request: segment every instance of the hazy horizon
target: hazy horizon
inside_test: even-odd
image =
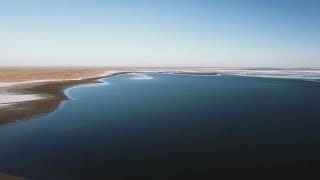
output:
[[[312,0],[273,0],[269,1],[247,0],[220,0],[212,1],[204,0],[196,1],[168,0],[156,1],[134,0],[106,1],[98,0],[94,1],[84,0],[77,1],[67,0],[46,1],[34,0],[27,1],[19,0],[2,0],[0,4],[0,66],[100,66],[153,67],[157,66],[168,67],[214,67],[307,68],[320,67],[320,1]]]

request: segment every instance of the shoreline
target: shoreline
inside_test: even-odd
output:
[[[68,96],[65,94],[65,90],[72,87],[83,84],[102,83],[98,80],[100,79],[113,76],[120,74],[133,73],[168,73],[180,75],[201,75],[199,76],[213,75],[217,76],[222,75],[233,75],[242,76],[261,77],[270,75],[277,78],[278,76],[283,77],[294,75],[293,77],[296,78],[297,71],[293,70],[289,71],[285,70],[278,71],[274,70],[260,70],[256,69],[252,70],[239,69],[235,70],[210,68],[206,69],[188,68],[120,68],[118,69],[103,69],[104,72],[96,75],[66,79],[45,79],[17,82],[0,82],[0,125],[2,125],[43,115],[53,111],[64,101],[69,100]],[[320,79],[320,71],[316,70],[310,70],[308,71],[304,70],[300,72],[305,72],[317,75],[318,79]],[[8,102],[1,101],[1,96],[3,96]],[[10,102],[10,96],[12,97]]]
[[[65,90],[71,87],[83,84],[101,83],[99,79],[112,76],[123,73],[118,71],[107,71],[106,73],[93,77],[86,77],[79,79],[72,79],[54,80],[38,82],[19,83],[13,84],[9,86],[1,87],[5,89],[0,90],[0,95],[5,93],[9,94],[9,98],[11,95],[16,96],[33,95],[34,99],[29,99],[25,101],[14,101],[10,102],[0,105],[0,125],[6,124],[43,115],[49,113],[53,111],[64,101],[69,100],[68,96],[65,94]]]
[[[36,100],[48,98],[50,98],[47,93],[43,92],[37,92],[34,87],[36,87],[50,84],[69,83],[73,84],[73,82],[80,82],[93,80],[111,76],[118,73],[117,71],[109,71],[107,72],[99,75],[88,77],[77,78],[71,79],[57,79],[35,80],[27,81],[8,83],[0,83],[0,109],[2,105],[3,106],[8,106],[16,104],[14,103],[18,103]],[[1,98],[1,96],[5,97],[6,98]]]

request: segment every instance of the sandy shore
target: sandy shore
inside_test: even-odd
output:
[[[25,69],[15,68],[0,68],[0,123],[3,124],[29,118],[35,116],[48,113],[56,109],[62,101],[67,100],[67,98],[63,92],[65,88],[85,83],[99,83],[95,80],[105,77],[120,73],[119,71],[106,69],[107,68],[42,68],[44,69],[36,68],[29,68]]]
[[[21,102],[31,101],[46,98],[48,98],[48,94],[34,94],[36,93],[29,94],[25,92],[21,93],[21,91],[24,91],[32,86],[40,86],[44,84],[55,83],[65,81],[81,81],[86,79],[97,78],[113,75],[115,71],[108,70],[100,68],[86,68],[88,69],[80,68],[28,68],[24,69],[20,68],[0,68],[0,107],[7,106]]]
[[[108,69],[107,68],[93,67],[1,67],[0,70],[0,82],[3,83],[16,83],[37,81],[60,80],[66,80],[82,78],[87,77],[97,76],[97,75],[105,73]]]

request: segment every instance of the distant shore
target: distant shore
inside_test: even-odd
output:
[[[98,79],[124,73],[171,73],[185,75],[208,75],[231,74],[248,76],[269,77],[286,77],[286,76],[295,78],[307,76],[313,78],[320,79],[320,69],[294,69],[290,70],[266,69],[259,69],[223,68],[177,68],[171,67],[165,68],[111,68],[89,67],[75,67],[71,68],[65,67],[57,67],[37,68],[27,67],[29,68],[0,67],[0,125],[21,120],[48,113],[54,111],[60,104],[62,102],[69,99],[68,98],[63,91],[70,87],[82,84],[95,83],[99,83]]]

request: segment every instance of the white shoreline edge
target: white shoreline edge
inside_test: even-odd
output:
[[[105,71],[107,72],[94,76],[88,76],[80,78],[68,79],[49,79],[37,80],[27,81],[12,83],[0,83],[0,89],[2,90],[0,93],[0,108],[11,106],[12,106],[18,103],[32,101],[48,98],[48,95],[38,94],[22,94],[9,92],[9,90],[8,89],[13,87],[14,86],[31,86],[35,85],[39,83],[55,82],[59,82],[73,80],[82,80],[92,78],[97,78],[101,77],[101,78],[113,75],[120,72],[121,71]]]
[[[163,68],[155,69],[146,69],[142,68],[129,71],[121,70],[107,70],[103,73],[95,76],[89,76],[80,78],[68,79],[48,79],[27,81],[12,83],[0,83],[0,101],[0,108],[13,105],[20,102],[24,102],[37,100],[47,98],[49,97],[47,95],[39,94],[25,94],[11,93],[7,90],[13,86],[26,86],[24,85],[32,86],[38,83],[55,82],[62,81],[77,80],[81,80],[91,78],[101,78],[110,76],[114,75],[118,73],[144,73],[168,73],[172,74],[179,73],[189,73],[193,76],[201,75],[201,73],[217,73],[218,75],[225,75],[246,76],[251,77],[270,78],[274,78],[295,79],[302,80],[320,82],[320,69],[300,70],[257,70],[235,69],[226,69],[208,68],[194,69],[190,68],[180,69],[161,69]],[[142,75],[138,75],[132,79],[136,79],[147,78]],[[191,74],[193,73],[200,73],[198,74]],[[183,74],[177,74],[180,75],[185,75]],[[209,75],[207,76],[213,76]]]

